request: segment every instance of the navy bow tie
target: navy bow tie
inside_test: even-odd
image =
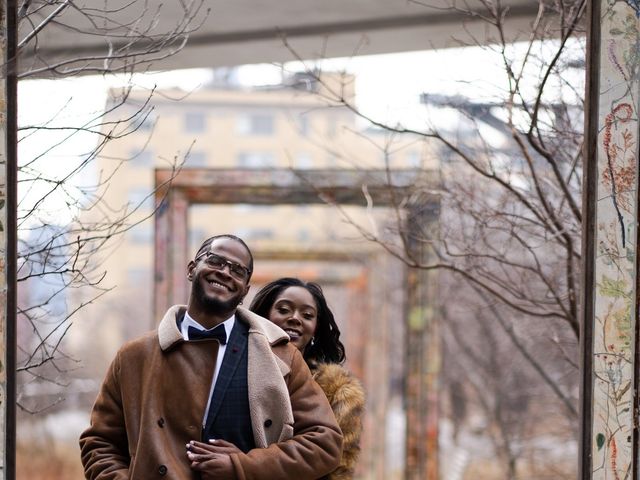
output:
[[[188,334],[189,340],[208,339],[217,339],[221,345],[225,345],[227,342],[227,337],[225,328],[222,323],[211,330],[200,330],[194,327],[190,326],[188,328]]]

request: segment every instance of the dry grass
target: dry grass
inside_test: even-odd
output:
[[[52,441],[46,442],[40,441],[29,444],[22,442],[17,445],[16,459],[17,480],[80,480],[84,479],[79,452],[79,447]]]

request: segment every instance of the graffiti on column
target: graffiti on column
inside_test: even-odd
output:
[[[593,342],[593,367],[594,371],[593,398],[592,478],[614,480],[630,478],[633,465],[633,379],[635,311],[636,245],[638,146],[638,105],[640,62],[640,11],[636,1],[602,2],[600,52],[598,164],[597,222],[595,272],[596,276],[595,318]]]

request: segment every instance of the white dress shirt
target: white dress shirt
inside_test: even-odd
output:
[[[207,419],[209,408],[214,390],[218,375],[224,356],[227,344],[224,345],[220,344],[218,350],[217,358],[207,404],[204,415],[203,422],[203,427],[204,427]],[[204,327],[191,317],[186,311],[181,326],[180,330],[185,341],[189,341],[188,332],[189,325],[201,331],[208,331]],[[235,323],[235,315],[233,315],[223,322],[228,342],[232,330]]]

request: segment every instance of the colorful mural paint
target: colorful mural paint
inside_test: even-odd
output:
[[[635,290],[637,245],[637,193],[639,129],[638,120],[640,85],[640,11],[637,0],[602,2],[601,21],[598,121],[598,182],[596,216],[596,248],[595,269],[596,283],[595,314],[593,336],[593,373],[592,478],[606,480],[630,479],[633,468],[633,390],[635,310]]]

